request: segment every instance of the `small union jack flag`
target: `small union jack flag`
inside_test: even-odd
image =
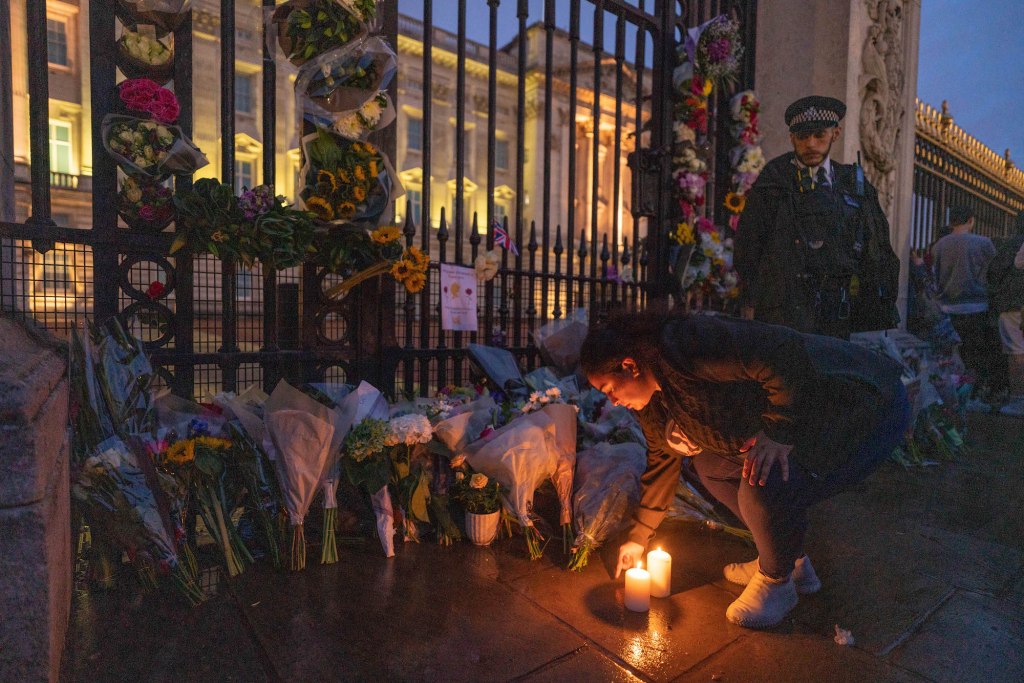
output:
[[[499,246],[512,252],[515,256],[519,256],[520,253],[516,245],[499,221],[495,220],[493,224],[494,240],[494,246]]]

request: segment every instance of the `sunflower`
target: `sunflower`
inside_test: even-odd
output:
[[[199,436],[194,439],[197,445],[215,449],[221,449],[225,450],[231,448],[233,444],[231,440],[222,438],[207,436]]]
[[[735,192],[730,192],[725,196],[724,205],[730,212],[737,214],[742,213],[745,207],[746,197]]]
[[[329,171],[325,169],[320,169],[317,174],[317,183],[322,183],[328,186],[332,190],[337,189],[337,177]]]
[[[306,205],[308,209],[315,213],[318,218],[325,221],[329,221],[334,219],[335,215],[334,211],[329,202],[323,198],[318,196],[312,196],[306,200]]]
[[[347,201],[342,201],[337,208],[337,213],[340,219],[350,219],[355,215],[356,207],[354,203]]]
[[[420,292],[424,287],[427,279],[423,273],[414,273],[408,277],[404,284],[408,292],[413,293]]]
[[[167,461],[177,465],[183,465],[192,462],[195,457],[195,444],[194,440],[190,439],[177,442],[170,447],[166,452],[165,457]]]
[[[345,169],[339,168],[337,171],[337,177],[341,182],[346,184],[351,183],[351,177]]]
[[[223,231],[218,229],[214,231],[211,235],[211,240],[219,243],[228,241],[228,235]]]
[[[378,170],[377,161],[374,159],[370,159],[368,162],[370,176],[375,178],[378,174]]]
[[[380,244],[388,244],[396,240],[401,236],[401,232],[399,228],[395,226],[383,226],[372,231],[370,235],[373,242]]]
[[[366,179],[366,174],[364,168],[360,165],[357,164],[354,169],[354,175],[357,181],[364,182]]]
[[[358,202],[363,201],[366,197],[366,191],[364,187],[360,185],[354,186],[352,191],[354,199]]]
[[[429,264],[429,257],[417,247],[412,246],[408,248],[406,255],[411,262],[414,268],[418,270],[424,271]]]
[[[412,264],[408,261],[404,259],[400,259],[393,264],[389,273],[398,281],[403,282],[413,274]]]

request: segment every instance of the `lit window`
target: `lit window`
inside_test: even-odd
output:
[[[71,140],[71,125],[67,122],[50,120],[49,127],[50,172],[70,174],[72,153]]]
[[[240,266],[236,272],[236,300],[250,301],[255,299],[256,278],[251,271]]]
[[[407,189],[405,199],[413,223],[418,227],[421,223],[421,213],[422,195],[420,190]]]
[[[249,189],[253,188],[255,183],[254,174],[254,162],[249,160],[236,160],[235,165],[234,189],[237,194],[244,189]]]
[[[494,218],[498,223],[500,225],[504,226],[504,221],[507,216],[507,210],[506,206],[502,203],[496,202],[494,206]]]
[[[422,118],[414,118],[410,116],[407,120],[407,149],[410,151],[422,151],[423,133]]]
[[[509,168],[509,142],[506,140],[497,139],[495,143],[495,167],[499,169],[506,170]]]
[[[236,113],[250,114],[253,113],[253,81],[250,75],[235,74],[235,107]]]
[[[76,281],[72,258],[68,258],[68,254],[60,250],[54,250],[43,256],[43,264],[39,286],[35,293],[46,296],[63,297],[74,297],[76,289]]]
[[[67,27],[64,21],[52,19],[47,19],[47,36],[48,58],[49,63],[62,66],[69,66],[68,55]]]

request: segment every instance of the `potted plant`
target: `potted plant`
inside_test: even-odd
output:
[[[471,472],[463,456],[457,456],[451,460],[455,474],[455,480],[452,490],[452,497],[464,507],[466,515],[465,525],[468,538],[476,545],[488,546],[496,539],[500,519],[501,501],[501,486],[496,480],[478,472]]]

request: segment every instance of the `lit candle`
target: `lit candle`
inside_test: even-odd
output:
[[[627,609],[638,612],[645,612],[649,610],[651,584],[649,572],[642,568],[642,563],[638,563],[638,566],[627,570],[625,578],[625,595],[624,602]]]
[[[648,568],[650,576],[650,594],[654,597],[661,598],[671,596],[671,555],[659,548],[649,552],[647,558]]]

